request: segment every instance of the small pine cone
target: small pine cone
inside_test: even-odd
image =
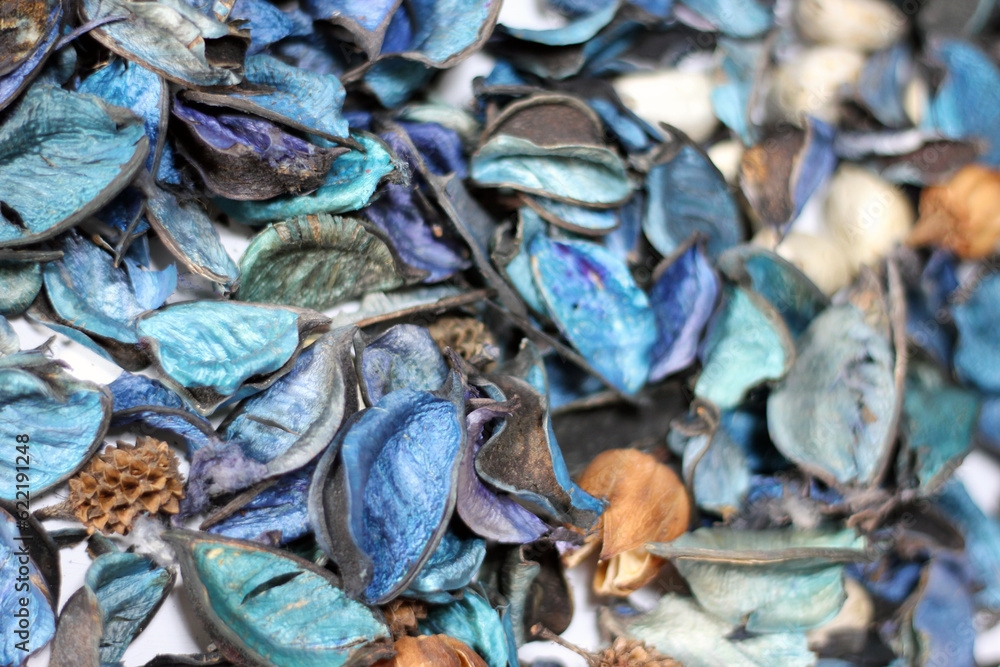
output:
[[[655,648],[647,647],[643,641],[637,640],[631,640],[618,636],[610,647],[596,654],[597,661],[593,663],[595,667],[682,667],[680,663],[658,652]]]
[[[179,502],[183,497],[183,481],[178,470],[178,460],[166,443],[149,437],[140,437],[134,446],[120,441],[114,446],[108,446],[103,453],[93,457],[87,467],[69,480],[70,492],[68,503],[75,517],[87,527],[89,534],[98,530],[107,535],[115,533],[123,535],[128,533],[136,516],[145,513],[158,513],[175,514],[179,511]]]
[[[452,347],[463,359],[470,360],[486,353],[485,346],[494,346],[495,342],[491,333],[480,320],[469,317],[443,316],[427,327],[429,333],[442,351],[447,347]]]

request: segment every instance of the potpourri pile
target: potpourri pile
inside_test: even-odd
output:
[[[200,656],[162,655],[147,665],[516,666],[524,642],[560,640],[575,612],[565,568],[591,567],[603,645],[578,648],[588,665],[608,667],[973,666],[976,633],[1000,620],[1000,527],[952,474],[972,448],[1000,456],[1000,51],[1000,14],[991,0],[552,0],[542,9],[560,26],[535,30],[499,23],[501,0],[16,0],[0,4],[0,666],[21,665],[46,646],[53,665],[116,666],[177,582],[209,640]],[[106,386],[78,377],[48,344],[23,351],[8,319],[24,318],[117,363],[122,375]],[[457,107],[436,98],[444,72],[472,56],[488,64]],[[92,560],[84,584],[60,607],[60,551],[85,542]],[[253,236],[241,257],[229,256],[219,235]]]

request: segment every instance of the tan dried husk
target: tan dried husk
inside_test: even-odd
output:
[[[968,165],[957,172],[950,181],[938,186],[927,187],[921,192],[919,210],[920,216],[908,240],[908,244],[917,247],[931,245],[948,249],[963,259],[980,259],[992,254],[1000,237],[1000,172],[977,165]]]
[[[646,552],[644,545],[649,542],[669,542],[685,532],[690,521],[691,505],[683,483],[673,470],[650,455],[635,449],[606,450],[594,459],[579,478],[578,483],[587,492],[608,501],[608,507],[592,533],[587,536],[584,547],[564,557],[567,567],[576,566],[600,547],[600,559],[594,582],[595,592],[602,595],[627,595],[653,580],[662,566],[663,560]]]
[[[418,626],[418,621],[427,618],[427,605],[422,601],[398,598],[381,607],[392,635],[396,639],[409,634],[415,634]]]
[[[442,351],[450,347],[456,351],[461,357],[468,361],[483,356],[485,352],[485,347],[494,345],[495,341],[491,333],[481,321],[473,317],[443,316],[427,327],[432,338]]]
[[[427,635],[425,636],[405,636],[396,641],[394,647],[397,653],[395,657],[377,662],[373,667],[488,667],[485,661],[468,646],[461,641],[445,635]]]
[[[108,446],[103,453],[94,456],[86,467],[69,481],[70,496],[67,502],[72,513],[87,529],[91,534],[98,530],[107,535],[114,533],[125,535],[131,530],[134,519],[141,514],[176,514],[179,510],[179,502],[183,497],[183,480],[178,470],[178,460],[167,444],[150,437],[139,437],[134,445],[119,441],[116,446]]]

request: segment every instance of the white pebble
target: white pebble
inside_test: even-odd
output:
[[[668,69],[651,72],[630,73],[614,80],[614,88],[621,99],[633,112],[651,124],[656,125],[661,122],[674,126],[684,132],[695,142],[705,142],[712,134],[718,123],[711,102],[712,83],[707,73]]]
[[[832,124],[837,124],[840,114],[840,102],[854,87],[865,61],[864,55],[860,51],[838,46],[823,46],[804,50],[800,57],[779,67],[769,97],[772,106],[788,120],[802,124],[804,116],[810,115]]]
[[[907,26],[906,16],[893,5],[883,0],[801,0],[796,4],[795,21],[799,31],[806,38],[817,43],[842,46],[867,51],[873,51],[888,47],[903,35]]]

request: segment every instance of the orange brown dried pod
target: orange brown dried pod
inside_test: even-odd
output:
[[[1000,237],[1000,172],[978,165],[968,165],[957,172],[950,181],[938,186],[926,187],[921,194],[919,208],[920,217],[907,241],[909,245],[917,247],[931,245],[950,250],[963,259],[980,259],[992,254]]]
[[[139,437],[134,445],[119,441],[116,446],[108,446],[103,453],[93,457],[87,466],[69,481],[70,493],[66,509],[92,533],[98,530],[107,535],[114,533],[123,535],[129,532],[136,517],[141,514],[176,514],[179,510],[179,502],[183,497],[183,481],[178,469],[178,459],[166,443],[150,437]]]
[[[377,662],[372,667],[487,667],[486,662],[468,646],[461,641],[445,635],[427,635],[425,636],[405,636],[396,641],[394,647],[397,653],[395,657]]]
[[[397,639],[408,634],[415,634],[417,630],[419,621],[427,617],[427,604],[421,601],[402,598],[398,598],[381,607],[393,637]]]
[[[603,595],[627,596],[653,580],[665,561],[645,551],[644,545],[649,542],[667,542],[686,532],[690,520],[691,506],[684,484],[673,470],[650,455],[635,449],[618,449],[603,452],[594,459],[579,478],[578,485],[590,494],[606,499],[608,507],[593,532],[588,535],[584,547],[564,557],[567,567],[575,566],[600,548],[599,562],[594,581],[594,592]]]

